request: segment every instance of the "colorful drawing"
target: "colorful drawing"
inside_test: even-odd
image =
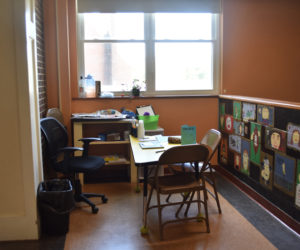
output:
[[[258,105],[257,110],[257,122],[263,124],[263,125],[267,125],[273,127],[274,125],[274,107],[267,106],[263,105]]]
[[[231,134],[230,136],[229,134],[229,149],[238,153],[241,153],[241,137],[236,135]]]
[[[291,123],[288,123],[287,128],[287,147],[294,149],[298,151],[300,151],[300,125],[296,125]]]
[[[270,149],[277,150],[283,152],[285,152],[286,138],[286,132],[278,129],[267,127],[266,126],[265,133],[265,147]]]
[[[242,138],[241,143],[241,159],[242,157],[241,166],[241,172],[249,176],[250,158],[250,141]]]
[[[250,137],[251,141],[250,154],[250,158],[251,162],[256,163],[254,164],[260,165],[260,161],[261,145],[261,125],[256,123],[252,123],[251,121],[251,132]]]
[[[261,152],[261,164],[260,179],[260,183],[265,187],[269,189],[272,189],[273,175],[273,156],[264,152]]]
[[[250,139],[250,131],[251,133],[250,128],[250,122],[244,122],[244,137],[248,139]]]
[[[228,137],[224,136],[223,135],[220,143],[220,159],[222,163],[227,165],[228,161]]]
[[[296,163],[294,158],[288,156],[278,152],[275,153],[274,174],[274,186],[291,196],[294,196],[295,186],[295,181],[294,183],[295,177],[295,171]]]
[[[235,101],[233,103],[233,118],[237,120],[241,120],[241,102]]]
[[[225,129],[225,115],[220,115],[219,124],[220,122],[219,127],[220,125],[220,130],[224,131]]]
[[[242,111],[242,115],[243,121],[255,121],[256,117],[256,105],[254,104],[247,103],[243,103]]]
[[[295,199],[295,203],[298,208],[300,208],[300,160],[297,160],[297,165],[296,180],[296,186]]]
[[[244,124],[243,122],[234,120],[234,126],[233,124],[234,128],[234,133],[237,135],[244,136]]]
[[[225,130],[226,132],[231,134],[233,131],[233,117],[230,115],[225,115]]]
[[[241,155],[236,153],[234,155],[234,168],[238,171],[242,170],[241,169]]]
[[[225,115],[225,103],[220,103],[219,108],[219,114],[221,115]]]

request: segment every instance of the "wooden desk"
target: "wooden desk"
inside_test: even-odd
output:
[[[163,152],[163,151],[175,146],[179,146],[181,144],[169,144],[168,141],[162,143],[164,147],[165,148],[146,149],[142,149],[139,144],[139,140],[131,135],[130,136],[130,143],[132,151],[134,162],[136,167],[143,167],[144,178],[143,185],[143,226],[144,228],[144,224],[146,217],[146,209],[147,195],[148,189],[147,191],[148,179],[148,166],[157,164],[159,158]],[[167,136],[163,136],[164,138],[168,138]],[[145,228],[140,229],[142,230],[144,229],[147,230]],[[161,151],[159,152],[156,151]]]

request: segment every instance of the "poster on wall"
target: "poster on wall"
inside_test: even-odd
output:
[[[237,120],[241,120],[241,102],[235,101],[233,103],[233,118]]]
[[[287,128],[287,147],[288,147],[295,150],[300,151],[300,125],[296,125],[291,123],[288,123]]]
[[[257,108],[257,122],[261,124],[273,127],[274,125],[274,107],[262,105],[258,105]]]
[[[241,155],[237,153],[235,153],[234,156],[234,168],[238,171],[242,170],[241,169]]]
[[[261,152],[261,160],[260,179],[260,184],[265,187],[271,190],[272,189],[273,181],[273,156],[267,153],[263,152]]]
[[[233,117],[230,115],[225,115],[225,131],[230,134],[233,133]]]
[[[241,153],[241,137],[233,134],[229,135],[229,149],[236,152],[237,153]]]
[[[251,131],[250,140],[251,138],[250,145],[250,161],[257,165],[260,165],[260,161],[261,145],[261,125],[256,123],[251,122]]]
[[[234,128],[234,132],[235,134],[240,136],[244,136],[244,124],[243,122],[234,120],[234,126],[233,124]]]
[[[223,164],[227,165],[228,161],[228,137],[223,135],[222,136],[220,144],[220,160]]]
[[[244,125],[244,135],[243,136],[248,139],[250,139],[250,122],[245,122],[243,123]]]
[[[286,140],[286,132],[282,130],[277,129],[268,127],[266,127],[265,132],[265,147],[272,150],[276,150],[278,151],[285,152]]]
[[[294,196],[295,186],[295,181],[294,183],[295,177],[296,163],[294,158],[288,156],[278,152],[275,153],[274,166],[274,186],[291,196]]]
[[[254,104],[247,103],[243,103],[242,110],[242,117],[243,121],[255,121],[256,117],[256,105]]]
[[[246,139],[242,138],[241,141],[241,172],[249,176],[250,158],[250,141]]]
[[[296,206],[300,209],[300,161],[298,158],[297,162],[297,166],[296,179],[296,187],[295,198],[295,202]]]

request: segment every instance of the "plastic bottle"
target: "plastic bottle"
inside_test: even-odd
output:
[[[143,139],[145,135],[144,122],[143,120],[139,120],[138,127],[138,139]]]
[[[78,86],[79,87],[78,91],[78,95],[80,98],[84,98],[86,97],[85,86],[85,81],[81,75]]]
[[[95,94],[95,81],[91,75],[89,73],[85,79],[85,85],[86,97],[93,97],[97,96]]]

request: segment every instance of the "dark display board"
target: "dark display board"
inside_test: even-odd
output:
[[[219,128],[222,133],[222,139],[219,150],[218,157],[219,164],[255,190],[275,205],[284,211],[299,222],[300,220],[300,110],[285,108],[262,104],[219,98]]]

